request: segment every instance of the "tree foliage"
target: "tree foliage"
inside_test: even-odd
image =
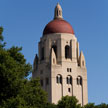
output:
[[[17,47],[14,47],[8,50],[4,49],[5,50],[0,50],[0,89],[1,87],[0,92],[0,103],[2,98],[2,100],[5,100],[13,96],[15,97],[19,92],[20,88],[20,84],[22,80],[22,78],[23,80],[25,76],[26,77],[31,70],[31,65],[28,63],[26,63],[26,60],[25,60],[23,55],[19,52],[21,49]]]
[[[88,104],[83,107],[86,108],[108,108],[108,104],[103,103],[99,105],[95,105],[94,103],[88,103]]]
[[[39,79],[35,79],[33,80],[29,80],[31,81],[25,80],[24,79],[22,83],[21,81],[20,89],[21,87],[20,91],[16,97],[12,97],[3,102],[3,107],[6,108],[45,108],[43,107],[47,105],[47,100],[46,96],[47,97],[46,93],[42,90],[40,86]]]
[[[73,96],[64,96],[66,97],[62,97],[62,98],[58,103],[58,108],[81,108],[81,106],[82,105],[78,104],[78,100]]]
[[[3,42],[4,39],[2,34],[3,32],[3,27],[0,27],[0,49],[4,47],[6,43],[7,42]]]
[[[103,103],[99,105],[96,105],[95,108],[108,108],[108,104]]]
[[[88,103],[88,104],[83,107],[85,108],[95,108],[95,107],[94,103]]]
[[[26,63],[26,58],[25,60],[24,56],[21,52],[22,48],[16,47],[14,46],[8,49],[5,48],[3,40],[2,31],[3,33],[3,29],[4,28],[0,27],[0,107],[3,108],[38,108],[43,108],[43,106],[47,105],[47,96],[46,92],[44,92],[41,88],[39,81],[39,79],[35,79],[27,80],[26,77],[30,74],[32,70],[32,66],[28,63]]]

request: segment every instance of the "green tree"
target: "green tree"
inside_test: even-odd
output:
[[[4,47],[6,43],[5,42],[3,43],[4,38],[3,37],[2,32],[3,34],[3,27],[0,27],[0,49]]]
[[[88,104],[83,107],[85,108],[95,108],[95,107],[94,103],[88,103]]]
[[[19,52],[21,49],[16,47],[12,47],[14,48],[8,50],[4,49],[5,50],[0,50],[0,89],[1,87],[0,92],[0,102],[2,102],[2,100],[5,100],[11,97],[15,97],[19,92],[21,88],[20,89],[20,85],[21,81],[25,78],[23,77],[26,77],[31,70],[31,65],[26,63],[26,60],[25,60],[23,55]],[[14,52],[14,56],[13,54]],[[18,61],[17,59],[18,57]]]
[[[99,105],[94,106],[96,107],[94,108],[108,108],[108,105],[104,103],[103,103]]]
[[[47,103],[46,107],[43,108],[57,108],[57,105],[51,103]]]
[[[78,104],[78,99],[77,101],[76,97],[72,96],[64,96],[66,97],[61,97],[63,98],[59,101],[57,106],[59,107],[57,108],[81,108],[81,106],[82,105]]]
[[[26,59],[25,59],[23,54],[21,52],[22,48],[15,47],[13,46],[12,48],[6,49],[4,46],[2,32],[3,32],[3,28],[0,28],[1,32],[0,30],[0,108],[44,108],[45,105],[47,108],[47,96],[46,92],[44,92],[41,88],[39,81],[39,79],[35,79],[27,80],[26,78],[32,71],[32,66],[28,63],[26,63]]]
[[[29,80],[31,81],[25,80],[23,81],[20,86],[21,86],[21,88],[20,92],[16,97],[12,97],[6,101],[4,101],[3,106],[5,108],[45,108],[45,107],[47,108],[47,100],[46,96],[47,97],[46,93],[42,90],[40,86],[39,79],[35,79],[33,80]]]

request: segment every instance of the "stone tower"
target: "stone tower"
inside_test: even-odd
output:
[[[81,51],[79,56],[79,44],[75,35],[72,27],[68,22],[63,19],[62,14],[62,9],[60,5],[58,3],[55,8],[54,19],[46,25],[45,29],[44,27],[43,35],[40,39],[40,41],[38,44],[38,55],[35,56],[34,63],[33,65],[34,69],[32,75],[33,78],[40,77],[40,82],[43,89],[48,92],[48,98],[49,102],[53,103],[57,103],[61,98],[63,96],[69,95],[70,96],[76,96],[76,97],[82,105],[84,105],[88,103],[88,99],[87,80],[87,73],[85,60],[83,52]]]

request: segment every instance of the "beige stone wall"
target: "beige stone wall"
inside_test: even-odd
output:
[[[75,36],[75,35],[63,33],[54,33],[56,34],[51,34],[43,36],[40,40],[38,47],[38,58],[39,56],[37,70],[35,69],[36,67],[34,66],[33,78],[38,77],[44,81],[43,89],[47,91],[48,93],[48,100],[53,103],[57,103],[61,98],[63,96],[69,95],[70,96],[76,96],[79,101],[79,102],[82,105],[86,104],[88,101],[87,84],[87,73],[85,63],[85,59],[83,54],[82,52],[79,57],[79,53],[79,45]],[[65,46],[68,45],[69,45],[71,49],[71,58],[67,59],[65,57]],[[61,75],[62,77],[62,84],[58,84],[56,81],[56,77],[57,75]],[[72,85],[66,83],[66,78],[68,75],[72,76]],[[51,50],[52,45],[56,45],[57,47],[57,59],[53,50]],[[40,60],[41,54],[41,48],[44,47],[44,58],[46,58],[42,61]],[[77,85],[77,80],[76,80],[79,75],[82,79],[82,85]],[[46,85],[45,83],[45,79],[48,78],[49,78],[49,85]],[[67,68],[71,69],[71,72],[67,72]],[[84,61],[84,67],[82,63],[82,62]],[[69,90],[70,87],[70,92]],[[43,70],[43,74],[42,72]]]

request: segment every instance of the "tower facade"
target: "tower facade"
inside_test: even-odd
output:
[[[81,105],[84,105],[88,103],[88,99],[87,80],[87,72],[85,60],[83,52],[81,51],[79,55],[79,44],[75,35],[72,27],[68,22],[63,19],[62,14],[62,9],[60,5],[58,3],[55,8],[54,19],[46,25],[45,29],[44,27],[43,35],[40,39],[40,41],[38,44],[38,55],[35,56],[33,67],[33,71],[32,76],[33,78],[40,77],[40,82],[43,89],[47,92],[48,92],[48,98],[49,102],[57,104],[56,103],[62,98],[60,97],[68,95],[71,96],[76,96],[76,97]]]

